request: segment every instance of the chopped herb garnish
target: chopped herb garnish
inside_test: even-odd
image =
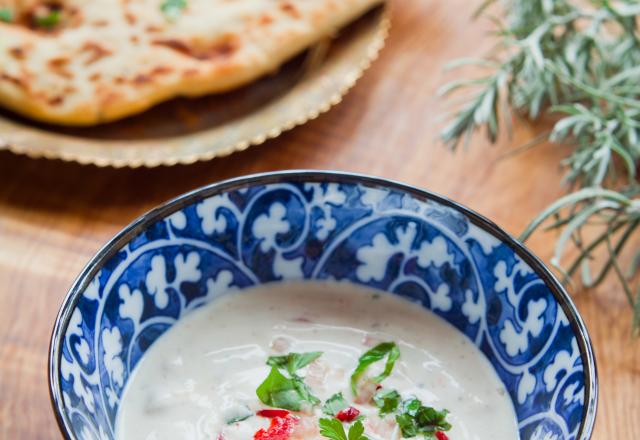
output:
[[[234,407],[233,409],[226,413],[224,417],[226,424],[233,424],[245,420],[254,415],[253,411],[248,407],[243,405],[243,406]]]
[[[415,398],[410,398],[412,399],[408,399],[403,402],[403,412],[409,413],[410,415],[414,416],[418,410],[422,405],[421,401],[419,399]]]
[[[313,405],[317,404],[321,401],[312,395],[308,387],[300,377],[296,376],[289,378],[283,375],[276,367],[272,367],[271,372],[262,384],[257,388],[256,393],[261,402],[268,406],[296,411],[300,411],[304,403],[309,403]]]
[[[167,19],[171,21],[175,21],[179,18],[183,11],[187,6],[187,0],[164,0],[161,6],[161,10]]]
[[[328,399],[326,401],[322,409],[323,413],[331,416],[335,416],[339,412],[343,410],[349,406],[348,402],[345,399],[341,392],[335,394]]]
[[[301,411],[304,405],[316,405],[320,403],[297,372],[310,364],[321,356],[322,352],[308,352],[269,357],[266,363],[271,367],[269,375],[257,389],[256,394],[265,405],[279,409],[275,410],[271,409],[258,411],[258,415],[266,417],[280,417],[280,411],[289,414],[282,410]],[[445,431],[451,430],[451,425],[446,420],[448,413],[447,409],[439,410],[423,405],[419,399],[412,397],[403,401],[398,391],[379,387],[372,400],[379,410],[379,416],[383,417],[389,414],[395,414],[395,419],[404,439],[419,436],[431,440],[448,440]],[[364,434],[363,417],[358,409],[349,405],[341,391],[327,399],[322,407],[322,413],[332,417],[319,419],[320,435],[331,440],[369,440]],[[390,375],[396,362],[400,356],[400,349],[395,342],[384,342],[374,347],[362,355],[359,359],[358,365],[351,377],[351,385],[355,396],[358,382],[370,365],[386,359],[383,371],[369,380],[379,383]],[[350,427],[347,432],[343,423]]]
[[[52,28],[56,26],[60,22],[61,18],[61,11],[56,9],[52,9],[45,15],[36,15],[33,17],[33,21],[36,26],[44,28]]]
[[[235,417],[229,419],[225,421],[228,425],[243,421],[247,419],[253,415],[252,413],[248,413],[250,414],[239,415]]]
[[[273,407],[297,411],[301,410],[303,404],[306,403],[313,405],[320,403],[320,400],[312,394],[310,389],[304,382],[303,378],[297,375],[298,370],[308,365],[323,354],[320,352],[310,352],[308,353],[290,353],[284,356],[273,356],[268,358],[267,365],[272,367],[270,374],[258,388],[256,392],[260,400],[266,405]],[[279,370],[284,369],[291,377],[286,377]]]
[[[228,420],[225,422],[228,424],[232,424],[243,421],[247,419],[252,416],[252,414],[248,414],[248,415],[239,416]]]
[[[451,425],[445,420],[448,413],[447,409],[439,411],[431,407],[425,407],[419,400],[414,398],[404,402],[403,407],[403,412],[395,417],[404,438],[414,437],[418,435],[422,435],[427,439],[436,439],[436,433],[451,430]]]
[[[379,409],[379,415],[382,416],[395,412],[398,408],[400,404],[401,400],[401,396],[396,390],[392,390],[380,389],[374,396],[373,400],[376,405]]]
[[[308,352],[304,353],[292,353],[282,356],[272,356],[268,358],[267,365],[281,369],[286,369],[291,376],[296,375],[297,370],[303,368],[321,356],[323,352]]]
[[[396,361],[400,356],[400,350],[395,342],[384,342],[374,347],[362,355],[359,359],[358,365],[351,377],[351,386],[353,394],[357,394],[357,385],[358,381],[370,365],[387,357],[385,367],[382,373],[372,379],[376,384],[381,382],[390,375]]]
[[[6,8],[0,8],[0,22],[4,22],[9,23],[13,21],[13,13],[10,9]]]
[[[364,434],[364,426],[360,420],[356,421],[349,429],[348,436],[346,433],[342,422],[335,418],[330,419],[328,418],[322,418],[319,422],[321,435],[332,440],[369,440]]]

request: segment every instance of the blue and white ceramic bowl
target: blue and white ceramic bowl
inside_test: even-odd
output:
[[[584,326],[570,298],[542,263],[520,244],[485,218],[442,197],[386,180],[341,173],[306,171],[274,173],[241,178],[198,189],[146,214],[121,232],[94,257],[73,285],[62,306],[52,336],[49,367],[51,397],[61,430],[68,439],[113,439],[114,425],[122,394],[130,374],[152,343],[179,319],[228,289],[241,289],[263,283],[307,279],[349,281],[409,297],[453,324],[484,352],[509,390],[518,418],[522,440],[583,440],[591,438],[597,403],[597,380],[592,348]]]

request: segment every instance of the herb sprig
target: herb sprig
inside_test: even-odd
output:
[[[347,434],[341,421],[335,418],[322,418],[319,422],[321,435],[332,440],[369,440],[364,434],[365,428],[361,421],[357,421],[351,425]]]
[[[399,393],[395,390],[380,389],[373,397],[374,402],[378,408],[380,416],[383,416],[395,412],[398,408],[401,401],[401,397]]]
[[[181,16],[183,11],[187,8],[187,0],[163,0],[160,8],[162,12],[169,21],[175,21]]]
[[[267,360],[267,365],[278,368],[287,370],[290,375],[295,376],[298,370],[302,369],[317,359],[322,355],[322,352],[308,352],[304,353],[288,353],[287,355],[277,356],[270,356]]]
[[[548,229],[561,230],[552,263],[565,273],[565,282],[580,271],[583,286],[595,286],[612,272],[618,277],[634,312],[633,331],[640,334],[640,286],[632,290],[639,283],[640,251],[635,250],[630,267],[626,270],[621,267],[620,255],[626,250],[637,249],[640,202],[637,174],[640,168],[640,86],[637,79],[640,74],[640,38],[638,28],[640,5],[636,0],[503,0],[505,19],[494,17],[498,42],[494,53],[486,59],[467,59],[455,61],[450,67],[472,65],[485,73],[477,78],[456,80],[443,87],[439,93],[467,92],[465,102],[441,133],[442,140],[453,149],[480,129],[485,129],[490,141],[495,143],[504,124],[508,124],[513,112],[535,120],[545,114],[557,119],[553,128],[532,141],[531,146],[543,140],[574,145],[573,152],[561,163],[567,171],[564,180],[574,192],[556,202],[534,219],[521,238],[526,239],[546,221],[552,219]],[[476,15],[488,14],[496,0],[486,0]],[[578,256],[566,265],[561,261],[572,246]]]
[[[56,9],[50,9],[46,14],[42,15],[34,15],[33,20],[34,24],[39,27],[49,29],[53,28],[59,24],[62,18],[62,14],[60,10]]]
[[[297,374],[298,370],[305,367],[316,359],[321,356],[322,352],[312,352],[308,353],[290,353],[285,356],[273,356],[268,358],[267,365],[272,367],[268,376],[257,388],[256,393],[261,402],[268,406],[295,411],[300,411],[305,404],[314,405],[320,403],[320,400],[314,396],[302,377]],[[287,378],[279,369],[283,369],[290,375]]]
[[[353,394],[357,394],[357,385],[360,378],[372,364],[382,360],[386,357],[387,358],[383,372],[371,379],[375,383],[380,383],[391,374],[396,361],[400,356],[400,350],[395,342],[382,342],[363,354],[360,358],[357,366],[351,377],[351,386]]]
[[[5,8],[0,8],[0,22],[12,23],[14,15],[11,9]]]
[[[448,413],[447,409],[439,411],[431,407],[424,406],[419,399],[413,398],[404,402],[402,412],[396,416],[396,420],[402,432],[403,437],[408,438],[414,437],[418,435],[423,435],[425,439],[435,439],[438,431],[442,432],[450,430],[451,426],[446,420]]]
[[[346,400],[341,392],[335,394],[325,401],[322,409],[323,413],[327,415],[334,416],[349,406],[348,402]]]

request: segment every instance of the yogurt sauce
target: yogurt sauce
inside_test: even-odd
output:
[[[416,396],[426,405],[450,410],[447,420],[453,427],[446,433],[450,440],[514,440],[519,438],[514,410],[508,393],[487,359],[464,335],[433,313],[395,296],[343,283],[275,283],[222,296],[181,320],[155,342],[143,357],[129,379],[119,408],[116,426],[117,440],[192,440],[251,440],[256,431],[269,425],[269,419],[253,416],[242,422],[227,424],[230,419],[265,408],[256,395],[256,389],[269,374],[270,368],[265,363],[268,356],[299,352],[322,351],[322,356],[301,371],[306,383],[322,402],[337,392],[342,392],[349,402],[353,401],[349,385],[350,376],[362,354],[381,341],[396,341],[402,353],[390,377],[382,383],[383,387],[397,389],[403,397]],[[364,416],[365,434],[372,440],[396,440],[402,437],[393,417],[379,418],[377,408],[364,402],[357,406]],[[322,415],[319,407],[304,416],[291,439],[327,440],[318,433],[317,422]]]

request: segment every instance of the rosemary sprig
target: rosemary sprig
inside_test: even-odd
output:
[[[633,257],[630,270],[626,273],[621,269],[620,255],[637,241],[640,221],[640,198],[637,176],[640,163],[640,36],[638,29],[640,3],[634,0],[486,0],[477,15],[485,15],[497,5],[504,14],[504,19],[496,18],[498,44],[488,59],[456,61],[452,67],[472,64],[485,74],[477,78],[455,81],[441,88],[442,96],[466,91],[465,102],[441,133],[442,140],[453,149],[479,129],[485,129],[491,142],[496,142],[505,120],[509,122],[513,113],[536,119],[545,114],[556,118],[551,132],[541,137],[557,143],[568,143],[574,146],[572,153],[562,162],[567,171],[564,180],[574,191],[557,201],[535,218],[521,237],[525,240],[546,221],[554,220],[549,228],[561,230],[552,263],[563,271],[567,283],[580,269],[583,286],[597,286],[611,271],[618,276],[634,312],[633,328],[636,335],[640,330],[640,288],[634,296],[632,286],[639,282],[640,251]],[[565,267],[560,261],[572,246],[578,255]],[[591,265],[604,255],[604,263],[593,277]]]

